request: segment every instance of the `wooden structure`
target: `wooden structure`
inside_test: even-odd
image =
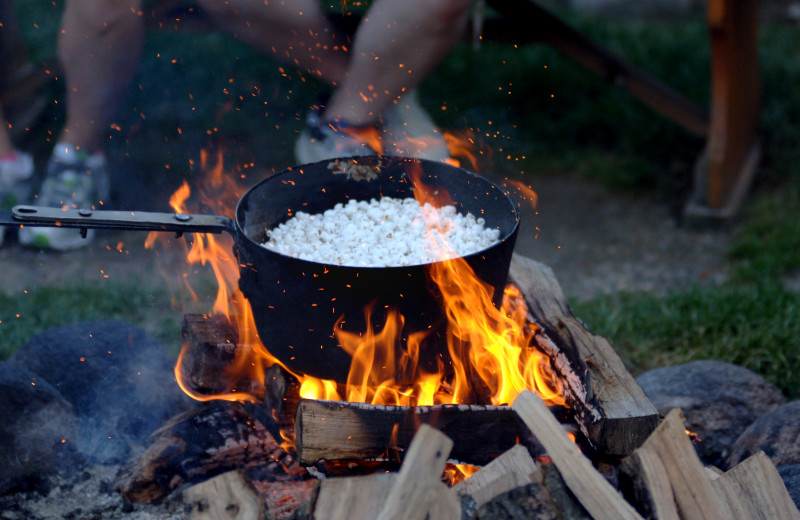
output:
[[[610,53],[536,3],[530,0],[486,0],[488,6],[500,15],[489,17],[480,32],[484,40],[520,43],[544,43],[552,46],[603,78],[619,86],[656,111],[693,133],[705,137],[707,145],[695,165],[693,189],[684,212],[688,222],[726,221],[737,215],[747,194],[760,158],[758,127],[760,107],[760,80],[757,42],[758,28],[758,0],[708,0],[707,20],[711,41],[711,99],[708,107],[699,106],[651,76]],[[153,3],[144,16],[149,29],[188,30],[207,30],[216,28],[189,0],[165,0]],[[12,71],[5,71],[2,77],[12,79],[14,71],[22,70],[19,61],[24,47],[13,24],[6,21],[0,34],[0,56],[15,58],[4,62],[13,66]],[[20,80],[24,85],[7,82],[0,83],[0,103],[11,104],[31,94],[40,85],[28,74]],[[0,17],[11,20],[10,2],[5,2]],[[54,76],[46,74],[44,81]]]
[[[706,147],[696,162],[693,190],[685,209],[685,216],[689,222],[726,221],[737,215],[746,196],[760,158],[758,131],[760,108],[760,81],[758,51],[758,6],[756,0],[708,0],[707,20],[711,41],[711,100],[708,108],[697,105],[649,75],[611,54],[537,4],[528,0],[487,0],[488,5],[502,14],[499,20],[488,20],[482,32],[484,39],[510,41],[517,43],[544,43],[552,46],[593,72],[625,89],[632,95],[659,113],[692,132],[706,138]]]

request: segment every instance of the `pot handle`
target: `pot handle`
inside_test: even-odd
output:
[[[198,215],[179,213],[175,214],[137,211],[120,211],[81,209],[66,209],[21,205],[12,207],[12,220],[2,218],[1,225],[17,224],[38,227],[57,227],[87,229],[102,229],[174,232],[180,235],[186,232],[217,233],[224,231],[235,234],[233,221],[225,217],[213,215]]]

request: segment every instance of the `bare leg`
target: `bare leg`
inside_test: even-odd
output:
[[[376,0],[356,34],[348,73],[335,92],[325,114],[326,119],[340,119],[354,125],[365,125],[374,123],[388,106],[421,82],[451,49],[461,36],[465,28],[472,0]]]
[[[58,41],[59,56],[65,72],[67,92],[67,120],[59,141],[68,142],[89,153],[102,150],[104,135],[116,109],[136,71],[144,40],[144,25],[140,13],[140,0],[67,0]]]
[[[324,15],[317,0],[230,0],[223,2],[216,0],[199,0],[200,5],[215,21],[241,41],[264,54],[272,56],[299,69],[322,78],[334,85],[343,79],[349,63],[349,42],[347,36],[337,32]]]

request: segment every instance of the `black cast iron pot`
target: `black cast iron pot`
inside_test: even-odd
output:
[[[519,214],[513,202],[498,186],[471,172],[438,162],[415,159],[376,156],[339,159],[294,167],[270,176],[249,189],[237,204],[235,220],[219,216],[120,211],[66,210],[19,205],[10,212],[0,212],[0,225],[55,226],[81,228],[184,232],[230,232],[234,239],[234,247],[240,266],[239,286],[251,305],[259,337],[267,349],[290,369],[320,378],[345,382],[352,359],[338,344],[334,331],[335,324],[349,332],[366,331],[365,309],[370,306],[375,330],[382,328],[388,309],[398,310],[405,318],[402,339],[396,347],[399,353],[410,333],[429,331],[422,345],[421,369],[432,372],[449,364],[445,339],[445,321],[439,291],[429,279],[426,265],[395,267],[356,267],[317,263],[286,256],[262,246],[267,231],[299,212],[320,213],[350,199],[365,200],[387,196],[401,198],[414,197],[413,173],[442,204],[449,197],[459,213],[470,213],[484,218],[487,227],[500,229],[500,242],[465,257],[477,277],[495,289],[494,305],[500,304],[519,226]]]

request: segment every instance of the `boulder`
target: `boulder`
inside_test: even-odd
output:
[[[759,451],[763,450],[776,466],[791,465],[800,465],[800,401],[794,401],[773,409],[761,416],[746,429],[734,443],[727,461],[728,467],[732,467]]]
[[[139,328],[117,321],[100,321],[75,324],[51,328],[37,335],[15,353],[10,359],[42,377],[54,386],[74,408],[78,421],[77,447],[93,463],[114,464],[126,461],[132,448],[145,448],[150,434],[172,416],[191,407],[193,402],[179,389],[173,373],[174,359],[158,342]]]
[[[686,428],[698,435],[700,441],[694,444],[703,463],[723,467],[733,444],[746,428],[763,414],[785,402],[785,398],[778,388],[764,381],[762,377],[744,368],[725,362],[707,360],[651,370],[640,375],[637,380],[654,405],[663,416],[674,408],[682,409],[686,417]]]
[[[75,448],[78,427],[73,408],[52,385],[26,368],[10,362],[0,362],[0,451],[0,495],[15,489],[33,487],[38,489],[37,481],[41,482],[52,476],[68,474],[81,467],[83,462]]]
[[[779,473],[782,478],[790,496],[796,505],[800,508],[800,464],[792,464],[794,465],[780,466],[777,468]]]

